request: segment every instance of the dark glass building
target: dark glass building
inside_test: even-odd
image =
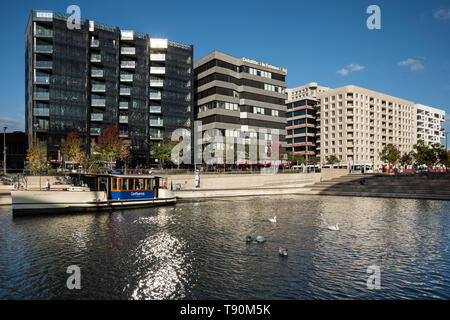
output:
[[[88,20],[82,21],[79,29],[70,30],[67,26],[67,17],[60,14],[43,11],[32,11],[29,19],[25,38],[26,52],[26,133],[29,141],[45,141],[50,160],[60,160],[61,141],[73,130],[85,141],[86,151],[89,152],[91,142],[101,134],[101,130],[111,125],[116,125],[119,129],[121,137],[129,141],[134,165],[139,164],[149,165],[154,163],[150,151],[153,144],[169,140],[173,130],[177,128],[191,129],[193,120],[193,47],[161,39],[152,38],[148,35],[104,25]]]

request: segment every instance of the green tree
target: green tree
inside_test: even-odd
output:
[[[26,161],[27,159],[26,168],[29,170],[35,175],[39,175],[39,185],[41,191],[41,178],[42,174],[48,172],[49,164],[47,157],[47,151],[44,142],[40,142],[36,143],[33,142],[27,151]]]
[[[332,165],[340,162],[339,158],[335,155],[330,155],[327,159],[328,164],[331,164]]]
[[[103,167],[104,163],[105,162],[103,157],[100,153],[96,152],[88,155],[84,158],[83,163],[83,168],[88,171],[86,172],[93,173],[98,173],[101,167]]]
[[[385,162],[389,163],[389,168],[391,168],[396,164],[400,157],[400,151],[392,144],[387,144],[380,153],[380,159]]]
[[[412,165],[413,161],[413,157],[412,152],[407,153],[403,154],[399,160],[400,164],[406,168],[407,166]]]
[[[179,143],[176,141],[170,141],[172,142],[164,143],[160,143],[156,144],[151,147],[150,155],[155,159],[158,159],[160,167],[162,168],[164,164],[170,160],[171,158],[171,154],[173,147],[174,147]]]
[[[431,146],[430,150],[431,149],[433,165],[443,164],[444,165],[446,164],[448,159],[448,155],[444,147],[439,143],[436,143],[432,145]]]
[[[316,164],[320,163],[320,158],[318,157],[312,156],[314,157],[310,157],[308,162],[309,162],[310,165],[318,165]]]
[[[414,157],[416,166],[417,165],[422,165],[431,166],[435,163],[433,152],[424,142],[423,140],[419,140],[417,144],[414,145],[413,157]]]
[[[287,151],[288,161],[290,161],[292,165],[302,164],[306,164],[307,163],[306,159],[303,155],[299,154],[296,154],[290,151]]]

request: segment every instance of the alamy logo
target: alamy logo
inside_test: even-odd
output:
[[[370,30],[379,29],[377,30],[381,29],[381,10],[379,6],[375,5],[371,5],[367,8],[366,12],[367,14],[371,14],[368,18],[366,22],[367,28]]]
[[[370,274],[370,275],[367,280],[367,288],[371,290],[376,289],[381,289],[381,276],[380,267],[375,265],[374,265],[367,267],[367,273]]]
[[[72,265],[67,268],[67,269],[66,273],[71,274],[68,278],[66,283],[67,287],[70,291],[75,289],[80,290],[81,288],[81,271],[78,265]]]
[[[66,13],[71,15],[67,18],[67,28],[70,30],[80,30],[81,28],[81,10],[79,6],[75,5],[69,5],[71,6],[67,7]]]

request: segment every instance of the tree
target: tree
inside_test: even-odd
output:
[[[419,140],[417,144],[414,145],[414,147],[413,156],[417,165],[421,165],[432,166],[435,162],[432,150],[425,144],[423,140]]]
[[[413,163],[413,157],[412,152],[408,153],[403,154],[399,160],[400,164],[405,167],[405,168]]]
[[[307,162],[304,156],[300,154],[296,154],[290,151],[287,152],[288,157],[288,161],[295,165],[300,164],[304,164]]]
[[[312,156],[314,157],[310,157],[308,162],[309,162],[310,165],[318,165],[316,164],[320,163],[320,158],[318,157]]]
[[[26,161],[27,160],[26,168],[31,171],[35,175],[39,174],[39,179],[40,191],[41,189],[41,178],[42,174],[48,172],[49,163],[47,159],[47,151],[44,142],[37,143],[33,142],[27,151]]]
[[[433,165],[436,165],[441,164],[445,165],[448,159],[448,155],[444,147],[439,143],[433,143],[435,144],[431,145],[431,149]]]
[[[331,165],[341,162],[340,161],[336,155],[330,155],[327,159],[328,164],[332,164]]]
[[[85,152],[82,149],[83,144],[82,143],[82,138],[78,137],[78,135],[74,132],[70,132],[67,137],[62,143],[62,151],[63,157],[68,161],[72,161],[81,164],[84,160],[86,156]]]
[[[112,163],[117,162],[115,161],[120,160],[124,161],[130,157],[128,144],[125,144],[124,139],[120,137],[119,131],[117,126],[112,125],[101,131],[103,132],[101,134],[99,137],[94,151],[100,153],[103,160]]]
[[[154,159],[158,159],[161,167],[165,164],[164,163],[169,161],[171,157],[171,152],[173,148],[179,142],[175,141],[172,141],[168,143],[159,143],[152,146],[150,154]]]
[[[87,170],[87,172],[94,173],[98,173],[100,169],[103,165],[104,164],[104,160],[101,154],[100,154],[96,152],[88,155],[84,158],[83,163],[83,168]]]
[[[392,144],[387,144],[380,153],[380,159],[383,161],[388,163],[390,168],[396,164],[400,157],[400,151]]]

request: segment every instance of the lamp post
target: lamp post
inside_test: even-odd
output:
[[[4,137],[3,141],[4,145],[3,152],[4,157],[3,164],[4,174],[6,177],[6,131],[7,127],[5,126],[3,127],[4,131]]]
[[[446,131],[443,132],[446,138],[446,151],[448,151],[448,135],[450,132]]]

